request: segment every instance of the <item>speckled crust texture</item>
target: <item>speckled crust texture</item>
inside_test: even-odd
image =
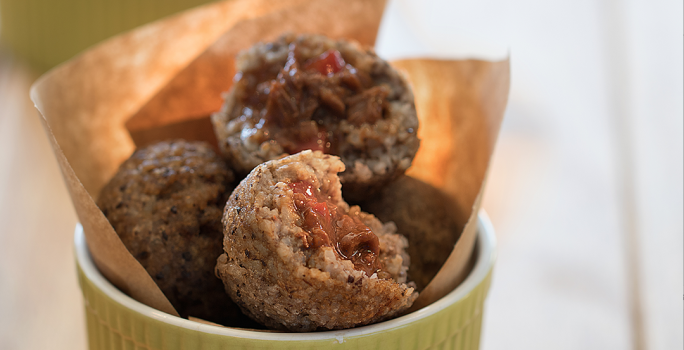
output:
[[[271,328],[302,332],[329,329],[344,329],[388,319],[399,314],[410,306],[417,296],[412,283],[406,283],[406,269],[410,261],[405,251],[408,242],[403,236],[394,233],[396,228],[393,223],[383,224],[372,215],[359,212],[360,219],[378,236],[380,243],[380,258],[391,277],[386,279],[378,278],[376,273],[369,277],[366,273],[355,269],[351,261],[337,258],[331,247],[305,248],[297,234],[303,231],[298,225],[299,215],[295,210],[292,197],[293,193],[287,182],[302,180],[309,181],[329,195],[330,201],[339,207],[357,213],[361,210],[357,206],[349,207],[341,198],[339,178],[335,175],[345,168],[336,156],[325,155],[320,152],[304,151],[295,155],[265,163],[256,168],[243,180],[230,197],[224,215],[225,234],[224,243],[225,252],[219,259],[216,269],[231,296],[247,315]]]
[[[219,323],[239,325],[240,312],[225,293],[221,282],[214,274],[215,263],[222,250],[223,231],[221,221],[224,206],[231,189],[229,185],[235,177],[221,158],[216,155],[208,144],[176,140],[156,144],[137,151],[121,165],[118,171],[100,193],[98,204],[129,251],[145,268],[182,317],[193,316]]]
[[[344,119],[339,119],[339,149],[333,153],[339,156],[346,166],[346,170],[340,176],[345,197],[349,201],[355,202],[366,197],[378,188],[403,173],[410,166],[419,146],[417,135],[418,123],[413,94],[405,78],[385,61],[380,58],[369,48],[363,48],[355,42],[335,41],[319,35],[296,35],[289,34],[272,43],[260,43],[238,55],[236,62],[238,75],[243,79],[254,76],[260,71],[268,71],[276,75],[285,65],[288,55],[288,44],[295,43],[303,56],[309,58],[317,57],[329,49],[337,49],[345,60],[359,71],[367,72],[376,86],[385,86],[389,91],[387,108],[383,118],[374,123],[355,125]],[[286,154],[282,146],[275,140],[264,140],[263,131],[255,126],[254,121],[244,117],[244,106],[240,100],[246,93],[240,84],[236,84],[227,94],[221,111],[213,115],[212,119],[222,152],[234,169],[245,174],[262,162],[280,157]]]
[[[412,257],[409,271],[409,279],[415,282],[418,291],[423,290],[441,268],[451,253],[464,227],[467,217],[458,207],[454,200],[442,191],[426,183],[408,176],[402,176],[384,189],[377,195],[360,205],[363,209],[375,215],[381,220],[394,222],[399,230],[409,240],[408,253]]]

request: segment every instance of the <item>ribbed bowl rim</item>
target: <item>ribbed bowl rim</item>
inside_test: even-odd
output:
[[[439,300],[421,309],[403,316],[390,320],[366,326],[344,330],[302,333],[261,332],[223,327],[200,323],[174,316],[152,308],[133,299],[119,290],[113,285],[101,274],[92,261],[85,239],[82,227],[79,223],[75,231],[75,250],[77,261],[87,279],[114,301],[139,314],[171,325],[203,333],[222,335],[229,337],[273,341],[318,341],[363,336],[403,327],[420,320],[428,318],[443,309],[457,302],[466,296],[485,279],[492,268],[496,258],[496,239],[492,225],[486,213],[481,210],[478,216],[478,237],[476,247],[478,251],[477,260],[470,274],[457,288]]]

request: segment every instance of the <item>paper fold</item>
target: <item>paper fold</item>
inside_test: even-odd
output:
[[[466,267],[476,238],[477,214],[479,210],[487,172],[499,131],[507,101],[510,82],[510,65],[508,60],[493,62],[473,60],[453,61],[445,60],[415,59],[391,62],[395,67],[406,72],[413,87],[420,125],[418,135],[421,140],[421,146],[407,174],[441,189],[455,199],[458,210],[454,213],[456,222],[465,223],[465,228],[451,254],[442,268],[423,291],[410,310],[417,310],[439,299],[455,288],[467,275]]]

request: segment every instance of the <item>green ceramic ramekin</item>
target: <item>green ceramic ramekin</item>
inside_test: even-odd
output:
[[[211,0],[39,0],[0,0],[0,38],[3,44],[9,47],[15,54],[31,63],[37,69],[46,70],[70,58],[92,45],[117,34],[189,8],[213,1]]]
[[[77,226],[75,236],[75,247],[79,279],[84,298],[90,349],[196,349],[200,350],[219,349],[453,349],[479,349],[479,344],[484,302],[489,289],[493,265],[495,260],[495,234],[485,212],[480,212],[478,223],[477,259],[473,269],[465,281],[445,297],[422,309],[398,318],[372,325],[347,330],[309,333],[277,333],[240,330],[203,324],[176,317],[151,308],[132,299],[117,289],[100,274],[90,258],[81,226]]]

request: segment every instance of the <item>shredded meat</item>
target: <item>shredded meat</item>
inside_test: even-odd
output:
[[[291,155],[307,148],[335,154],[337,125],[344,119],[357,127],[365,123],[372,124],[383,118],[388,107],[387,97],[390,91],[384,86],[372,86],[372,80],[367,72],[360,72],[354,67],[346,62],[338,50],[329,50],[317,57],[306,60],[302,58],[295,43],[289,45],[288,59],[283,68],[275,75],[272,68],[265,66],[261,70],[245,73],[237,79],[236,83],[245,85],[246,94],[240,98],[244,107],[242,116],[251,119],[256,128],[264,129],[262,141],[275,140]]]
[[[363,271],[369,276],[381,269],[380,263],[377,258],[379,254],[379,240],[372,230],[357,217],[344,212],[330,202],[316,189],[309,183],[300,181],[289,184],[294,193],[293,197],[295,206],[302,220],[302,227],[305,231],[300,237],[305,247],[314,249],[323,246],[333,247],[336,255],[343,259],[352,261],[356,269]]]

